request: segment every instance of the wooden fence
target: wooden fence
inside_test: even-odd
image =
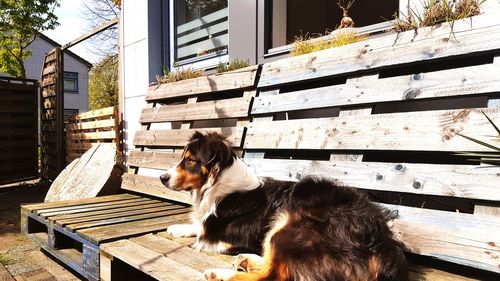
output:
[[[63,108],[64,101],[63,84],[63,58],[61,50],[57,47],[48,53],[45,58],[41,78],[41,102],[40,106],[41,128],[41,177],[48,180],[54,180],[57,176],[65,167],[64,154],[64,145]]]
[[[264,64],[253,102],[248,102],[243,94],[234,99],[212,76],[149,88],[146,99],[150,106],[142,111],[143,130],[137,133],[133,143],[140,149],[131,152],[127,164],[133,168],[124,178],[123,188],[189,203],[189,198],[166,190],[157,179],[160,174],[178,161],[181,148],[194,128],[223,132],[238,147],[242,147],[245,161],[260,175],[295,181],[310,174],[335,178],[346,184],[366,191],[375,200],[400,214],[392,229],[412,253],[439,259],[450,265],[458,264],[500,274],[499,249],[500,222],[495,215],[500,207],[499,179],[500,168],[471,162],[454,154],[458,151],[487,152],[491,150],[459,136],[459,133],[479,138],[484,141],[494,141],[495,130],[481,113],[486,113],[495,123],[500,124],[500,26],[489,17],[474,17],[473,28],[469,22],[463,21],[420,30],[417,36],[412,32],[378,37],[350,45]],[[220,118],[252,118],[238,126],[221,123],[217,126],[204,124],[193,127],[193,120],[213,121]],[[211,86],[203,91],[196,91],[201,82]],[[242,114],[250,104],[250,115]],[[184,104],[175,106],[182,96]]]
[[[66,162],[67,164],[71,163],[74,159],[78,158],[95,144],[100,143],[108,143],[113,145],[117,151],[121,151],[121,137],[120,122],[116,107],[109,107],[101,109],[78,114],[72,116],[68,118],[66,126]]]
[[[0,77],[0,184],[10,182],[34,178],[38,177],[38,121],[37,106],[38,82],[35,80],[19,79],[4,77]]]

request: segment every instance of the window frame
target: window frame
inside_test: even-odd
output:
[[[175,18],[176,20],[175,9],[175,1],[168,1],[168,31],[167,29],[168,35],[168,44],[165,44],[169,47],[164,49],[169,52],[167,56],[169,59],[169,69],[172,70],[177,67],[199,69],[210,69],[214,68],[221,63],[225,63],[229,62],[229,43],[225,50],[220,51],[196,57],[185,59],[180,61],[176,61],[176,39],[175,37],[176,33]],[[229,0],[227,0],[228,4],[229,6]]]
[[[68,71],[64,71],[63,76],[63,82],[64,92],[66,92],[76,94],[79,92],[79,73],[77,72]],[[75,80],[75,84],[76,88],[74,89],[66,89],[64,85],[66,84],[64,82],[68,79]],[[76,76],[73,78],[66,77],[66,74],[71,74]]]

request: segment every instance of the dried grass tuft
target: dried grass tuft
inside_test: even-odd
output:
[[[250,66],[250,60],[236,59],[233,60],[228,63],[230,64],[222,63],[218,64],[216,68],[217,73],[222,73],[239,69],[244,68]]]
[[[162,75],[157,75],[156,78],[157,83],[162,84],[175,82],[203,76],[204,74],[203,70],[189,68],[183,69],[176,67],[174,71],[172,71],[164,70],[164,74]]]
[[[412,30],[416,30],[421,27],[431,26],[446,22],[448,22],[479,15],[481,12],[481,6],[486,0],[459,0],[455,1],[445,0],[424,0],[423,5],[424,9],[422,13],[409,8],[406,14],[401,13],[401,16],[395,15],[394,28],[397,32]]]
[[[291,52],[292,56],[296,56],[310,53],[318,51],[341,46],[350,44],[361,41],[365,40],[369,37],[366,35],[361,35],[353,30],[349,29],[340,29],[342,30],[337,30],[335,35],[330,39],[322,40],[317,37],[325,35],[320,35],[316,37],[312,37],[307,34],[305,35],[296,36],[295,40],[292,44],[292,48]]]

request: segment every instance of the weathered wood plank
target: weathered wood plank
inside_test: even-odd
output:
[[[140,123],[148,123],[172,121],[186,121],[205,120],[231,118],[244,117],[248,116],[251,99],[250,97],[237,98],[211,101],[201,102],[189,104],[171,105],[143,109],[141,114]]]
[[[496,96],[500,90],[500,81],[495,78],[500,76],[500,68],[494,64],[483,65],[409,75],[364,81],[359,81],[347,84],[330,86],[280,94],[256,97],[250,113],[257,114],[326,107],[358,105],[372,103],[411,100],[448,97],[453,96],[475,95],[494,92]]]
[[[0,265],[0,280],[5,281],[15,281],[14,277],[10,274],[8,270],[1,264]]]
[[[146,96],[146,100],[149,101],[174,97],[196,95],[196,94],[211,93],[221,91],[241,89],[249,88],[254,86],[256,76],[259,66],[252,66],[247,68],[221,74],[212,75],[170,83],[153,86],[149,88]]]
[[[138,214],[121,217],[110,218],[104,219],[100,219],[88,222],[75,223],[66,225],[66,228],[72,231],[93,227],[121,223],[128,222],[141,221],[145,219],[150,219],[154,218],[171,216],[173,215],[186,214],[191,211],[187,208],[178,206],[177,208],[167,207],[167,211],[164,206],[161,211],[153,212],[146,212]]]
[[[217,132],[222,134],[227,137],[228,141],[231,142],[234,147],[240,147],[243,139],[244,127],[224,127],[222,128],[210,128],[169,130],[157,130],[137,131],[137,132],[134,138],[134,145],[139,146],[184,146],[195,131],[206,132]]]
[[[165,170],[177,164],[180,160],[182,156],[182,151],[170,152],[144,151],[139,151],[131,151],[127,160],[127,165],[136,167],[140,167],[157,169],[161,169]]]
[[[110,131],[100,132],[75,133],[72,133],[68,134],[67,138],[69,138],[73,140],[87,140],[108,139],[115,139],[118,133],[113,130]]]
[[[494,122],[500,122],[500,109],[464,109],[463,110],[431,111],[408,113],[380,114],[368,116],[361,116],[294,120],[251,123],[246,135],[244,148],[249,149],[306,149],[395,150],[450,151],[489,151],[489,149],[477,144],[457,135],[459,133],[479,138],[485,141],[492,141],[494,130],[480,111],[487,113]]]
[[[77,234],[90,241],[95,244],[99,244],[114,240],[121,238],[130,237],[130,236],[166,230],[168,226],[176,223],[180,223],[188,219],[189,215],[185,214],[173,215],[165,217],[144,220],[113,225],[101,226],[81,230],[77,230]]]
[[[69,223],[81,222],[86,221],[90,221],[94,219],[107,218],[103,216],[121,216],[129,214],[129,212],[140,211],[146,211],[152,208],[172,206],[174,204],[167,202],[163,202],[156,200],[151,200],[142,205],[123,207],[114,208],[98,211],[91,211],[79,213],[53,216],[48,219],[52,222],[62,226]]]
[[[91,211],[96,211],[117,208],[144,205],[150,201],[145,198],[136,198],[138,199],[133,199],[121,201],[108,202],[104,203],[97,203],[92,205],[86,206],[83,205],[74,207],[60,208],[50,209],[37,211],[35,212],[44,218],[49,218],[55,216],[66,214],[72,214]]]
[[[394,221],[393,230],[397,238],[404,242],[410,251],[417,254],[435,257],[444,260],[490,271],[500,273],[500,261],[498,257],[500,254],[500,248],[496,245],[500,245],[500,221],[493,219],[488,219],[470,214],[440,211],[407,207],[403,206],[383,205],[398,212],[398,218]]]
[[[199,272],[181,263],[166,257],[160,253],[137,244],[129,240],[121,240],[115,242],[103,244],[101,247],[101,251],[118,259],[126,261],[126,263],[156,279],[161,280],[183,281],[190,280],[204,280],[203,275]]]
[[[156,196],[162,198],[173,200],[178,202],[182,202],[188,204],[192,204],[191,196],[187,193],[173,191],[165,187],[160,181],[158,177],[151,177],[132,174],[128,173],[123,175],[122,189],[141,193]]]
[[[210,268],[231,268],[231,264],[225,262],[217,258],[209,256],[205,254],[183,245],[182,244],[154,234],[149,234],[147,235],[129,239],[130,241],[152,250],[180,263],[201,272]]]
[[[157,213],[162,211],[173,210],[184,208],[175,205],[163,203],[156,203],[152,204],[147,204],[129,207],[120,208],[120,211],[116,211],[116,209],[107,210],[103,210],[102,214],[96,215],[89,215],[66,219],[57,219],[53,217],[49,220],[53,220],[57,225],[64,226],[68,225],[68,229],[75,229],[73,224],[89,223],[93,223],[99,221],[110,219],[127,218],[125,217],[136,215],[140,215],[152,213]],[[81,215],[80,213],[75,215]]]
[[[67,131],[86,130],[91,129],[98,129],[114,127],[118,124],[115,123],[118,122],[114,119],[110,119],[106,120],[102,120],[90,121],[78,123],[71,123],[66,125],[66,127]]]
[[[36,210],[40,210],[52,208],[73,206],[77,206],[89,204],[93,203],[108,202],[140,198],[140,197],[135,195],[129,194],[119,194],[117,195],[112,195],[94,198],[90,198],[79,200],[64,200],[56,202],[52,202],[29,204],[21,204],[21,208],[26,210],[29,212]]]
[[[416,40],[412,42],[398,41],[398,37],[407,37],[413,35],[414,31],[409,31],[399,35],[388,35],[363,41],[345,46],[334,48],[305,55],[290,58],[264,64],[261,77],[258,84],[259,88],[311,79],[370,70],[402,64],[433,60],[448,57],[466,54],[470,55],[488,51],[493,51],[500,48],[500,26],[496,25],[479,29],[475,25],[473,29],[461,21],[455,24],[453,32],[454,36],[450,37],[449,32],[435,36],[431,36],[421,40]],[[450,30],[449,24],[443,24],[442,28]]]
[[[341,162],[298,160],[252,159],[245,158],[244,161],[260,176],[266,176],[284,180],[295,181],[309,175],[316,175],[333,178],[349,186],[363,189],[433,195],[449,196],[476,199],[493,200],[500,200],[500,195],[498,191],[498,183],[500,179],[500,167],[482,167],[471,165],[410,164],[406,163],[351,162]]]
[[[69,118],[69,120],[81,120],[85,119],[102,117],[115,115],[116,110],[115,107],[108,107],[102,109],[85,112],[74,115]]]

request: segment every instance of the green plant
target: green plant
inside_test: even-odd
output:
[[[458,133],[458,135],[469,140],[486,147],[491,149],[495,151],[490,153],[470,153],[466,152],[462,153],[457,153],[457,155],[468,157],[472,157],[479,158],[479,160],[471,159],[471,161],[478,161],[482,163],[494,165],[500,165],[500,146],[489,143],[484,142],[472,137],[471,137]],[[498,133],[497,138],[500,144],[500,130],[488,116],[483,112],[484,115],[496,131]]]
[[[245,60],[241,59],[234,59],[229,62],[229,64],[223,63],[219,63],[216,68],[217,73],[222,73],[239,69],[244,68],[250,66],[250,61],[249,59]]]
[[[421,27],[431,26],[445,22],[448,22],[479,15],[481,11],[480,7],[486,0],[460,0],[456,2],[448,0],[424,0],[422,3],[423,9],[422,13],[409,7],[406,14],[400,13],[402,16],[395,15],[395,18],[393,26],[396,31],[399,32],[410,30],[415,30]]]
[[[203,70],[198,69],[186,68],[182,68],[178,66],[174,65],[174,71],[169,71],[168,69],[164,68],[163,73],[165,74],[161,75],[156,75],[156,79],[159,84],[163,84],[168,83],[175,82],[188,79],[200,77],[204,75],[204,74]]]
[[[338,29],[332,39],[323,39],[311,37],[308,34],[296,36],[295,40],[292,44],[291,52],[292,56],[296,56],[327,49],[341,46],[365,40],[369,36],[359,34],[353,30],[349,29],[344,30]]]
[[[6,266],[4,265],[8,265],[12,263],[13,262],[13,258],[10,255],[6,254],[1,254],[0,252],[0,264]]]

